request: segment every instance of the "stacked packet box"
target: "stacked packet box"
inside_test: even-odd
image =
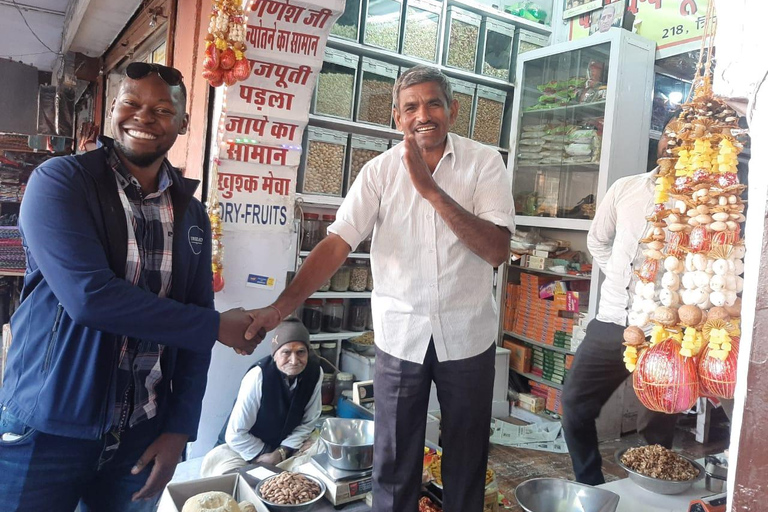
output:
[[[559,415],[563,415],[562,398],[562,391],[554,388],[549,388],[548,395],[545,406],[545,410],[555,413]]]
[[[507,285],[505,307],[504,312],[503,329],[510,332],[514,330],[514,326],[517,304],[518,304],[521,286],[513,283],[508,283]]]
[[[574,319],[560,317],[559,312],[565,310],[565,303],[561,300],[548,300],[539,298],[540,287],[557,280],[525,273],[521,273],[521,282],[514,314],[514,323],[512,332],[518,335],[532,339],[548,345],[555,345],[556,333],[561,332],[567,334],[573,331]],[[558,338],[558,342],[564,349],[565,337],[561,334]]]

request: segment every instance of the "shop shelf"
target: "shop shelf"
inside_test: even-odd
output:
[[[25,275],[25,271],[11,270],[4,270],[0,269],[0,277],[22,277]]]
[[[317,292],[311,295],[310,298],[317,299],[347,298],[371,298],[371,291],[361,292],[334,292],[330,291],[328,292]]]
[[[516,169],[522,171],[533,171],[543,169],[551,169],[560,170],[563,172],[599,172],[599,163],[586,163],[582,164],[553,164],[517,165]]]
[[[368,259],[370,258],[370,254],[366,253],[350,253],[347,257],[347,258],[354,259]],[[300,251],[299,256],[304,257],[308,256],[311,253],[308,251]]]
[[[527,109],[523,111],[523,116],[530,116],[539,114],[543,114],[569,112],[578,113],[587,116],[599,116],[604,114],[606,103],[605,101],[599,101],[597,102],[583,103],[550,108],[533,110]]]
[[[520,28],[543,35],[550,35],[552,31],[551,27],[543,24],[538,23],[516,16],[507,13],[489,6],[481,4],[475,1],[469,0],[449,0],[449,5],[455,5],[480,14],[490,18],[511,23]]]
[[[538,376],[531,373],[517,372],[515,370],[511,370],[529,379],[534,381],[554,388],[559,390],[563,390],[563,385],[558,384],[542,378]]]
[[[310,334],[310,341],[326,341],[343,340],[356,337],[361,335],[365,333],[365,331],[342,331],[337,333],[331,333],[323,332],[315,334]]]
[[[504,331],[504,335],[508,336],[532,345],[548,350],[565,354],[572,355],[576,353],[571,350],[539,342],[527,337],[519,335],[515,333],[507,331]]]
[[[540,217],[516,215],[515,220],[516,225],[521,226],[540,227],[557,229],[561,229],[581,231],[589,231],[592,221],[588,219],[574,219],[547,217]]]
[[[509,265],[509,269],[517,269],[522,272],[527,272],[539,274],[544,274],[556,276],[561,277],[565,279],[580,280],[591,280],[591,275],[577,275],[557,272],[546,270],[534,269],[517,265]]]
[[[296,193],[298,202],[300,199],[300,204],[311,206],[334,208],[338,208],[341,204],[343,200],[343,197],[328,196],[316,194],[310,194]]]
[[[365,45],[331,36],[328,38],[327,47],[375,59],[405,67],[412,67],[425,63],[417,58],[406,56],[387,50]],[[491,77],[487,77],[463,70],[440,65],[433,65],[446,75],[468,81],[478,84],[504,90],[514,90],[514,85],[507,81]]]

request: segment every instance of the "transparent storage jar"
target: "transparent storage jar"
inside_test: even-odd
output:
[[[359,135],[352,135],[350,146],[350,155],[349,176],[347,182],[347,192],[348,192],[364,165],[387,150],[388,140]]]
[[[320,220],[320,241],[324,240],[327,236],[327,230],[329,226],[335,222],[336,216],[332,214],[323,214]]]
[[[336,374],[336,378],[334,394],[334,404],[337,404],[339,399],[344,391],[352,392],[354,380],[354,374],[346,372],[340,372]]]
[[[372,270],[370,266],[369,265],[366,283],[366,290],[368,291],[372,291],[374,286]]]
[[[433,62],[437,61],[438,40],[440,20],[442,9],[442,2],[431,0],[409,0],[406,7],[402,54]]]
[[[506,81],[510,80],[510,73],[512,57],[512,51],[514,40],[515,27],[510,24],[489,19],[486,19],[484,25],[484,48],[481,65],[481,73],[486,76],[497,78]]]
[[[316,334],[320,332],[322,327],[323,307],[322,300],[316,299],[307,299],[304,303],[302,311],[302,322],[310,334]]]
[[[361,242],[361,243],[358,247],[357,251],[361,253],[367,254],[370,253],[371,249],[372,240],[371,235]]]
[[[399,43],[402,6],[401,0],[368,0],[367,7],[367,14],[364,32],[364,43],[368,45],[375,46],[395,52],[397,52]]]
[[[344,305],[342,299],[327,299],[323,309],[322,329],[324,332],[337,333],[341,331],[344,314]]]
[[[502,126],[506,93],[501,91],[484,86],[477,86],[477,98],[472,135],[472,139],[478,142],[494,146],[500,146]]]
[[[330,290],[331,282],[331,281],[329,278],[321,287],[316,291],[321,292],[326,292]]]
[[[368,331],[373,331],[374,327],[373,326],[372,309],[370,307],[367,312],[365,330]]]
[[[325,342],[321,344],[321,357],[325,360],[321,360],[321,366],[325,374],[330,375],[335,375],[335,370],[332,365],[336,365],[336,352],[337,342]]]
[[[454,99],[458,102],[459,108],[456,120],[451,129],[452,132],[458,135],[469,138],[471,131],[473,106],[476,89],[476,85],[469,82],[453,79],[449,79],[451,86]]]
[[[477,52],[481,25],[481,16],[454,6],[450,6],[447,11],[448,37],[445,62],[447,66],[465,70],[471,72],[475,72]]]
[[[320,242],[320,222],[318,214],[308,213],[304,213],[302,221],[302,230],[301,251],[311,251]]]
[[[546,36],[523,30],[518,30],[518,40],[517,51],[518,55],[526,52],[544,47],[549,44],[549,36]]]
[[[359,60],[358,56],[327,48],[324,55],[324,61],[318,77],[315,93],[313,113],[352,120],[352,116],[357,70]]]
[[[348,291],[350,283],[351,272],[351,268],[346,263],[341,266],[331,278],[331,284],[330,289],[335,292],[344,292]]]
[[[348,330],[355,332],[360,332],[365,330],[367,317],[370,307],[370,302],[366,299],[353,299],[350,304],[348,319]]]
[[[346,0],[345,8],[343,13],[330,30],[330,34],[342,38],[354,41],[358,41],[359,37],[359,32],[361,5],[361,0]]]
[[[357,121],[390,127],[392,122],[392,93],[398,72],[398,67],[389,64],[365,57],[362,60],[362,74],[357,115]]]
[[[350,283],[349,290],[353,292],[363,292],[366,288],[369,265],[368,260],[364,259],[357,259],[352,261],[350,276]]]
[[[320,356],[320,343],[310,343],[309,348],[310,346],[310,352],[316,354],[314,355]]]
[[[307,148],[302,179],[302,192],[306,194],[317,194],[337,196],[341,196],[346,152],[347,138],[347,133],[311,127],[307,131]]]

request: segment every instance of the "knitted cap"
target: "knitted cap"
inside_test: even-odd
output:
[[[296,318],[288,318],[281,323],[276,329],[271,342],[271,352],[273,357],[279,348],[288,343],[293,342],[300,342],[305,344],[309,350],[309,344],[310,336],[308,331],[301,321]]]

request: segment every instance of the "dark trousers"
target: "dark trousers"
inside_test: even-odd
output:
[[[623,326],[592,320],[587,327],[587,333],[576,354],[565,384],[563,395],[563,429],[570,454],[576,479],[580,483],[598,485],[605,482],[602,472],[602,460],[598,446],[596,420],[603,406],[614,392],[629,376],[623,362]],[[654,412],[641,407],[637,421],[637,430],[649,444],[659,444],[671,449],[677,416]]]
[[[448,512],[480,512],[483,508],[485,477],[489,445],[489,434],[495,366],[495,343],[479,356],[461,360],[438,362],[432,342],[422,365],[406,361],[377,350],[374,387],[376,394],[373,488],[373,512],[417,512],[420,491],[427,411],[431,386],[431,382],[435,381],[441,412],[442,448],[443,511]]]
[[[160,495],[146,501],[131,502],[132,495],[145,485],[154,464],[150,464],[140,473],[132,476],[131,468],[160,433],[162,426],[156,419],[146,421],[123,433],[120,445],[110,460],[100,465],[100,461],[106,460],[105,440],[88,440],[69,438],[42,433],[26,425],[3,408],[0,412],[0,434],[7,434],[0,442],[0,509],[4,512],[18,511],[29,512],[72,512],[79,504],[81,512],[152,512]]]

